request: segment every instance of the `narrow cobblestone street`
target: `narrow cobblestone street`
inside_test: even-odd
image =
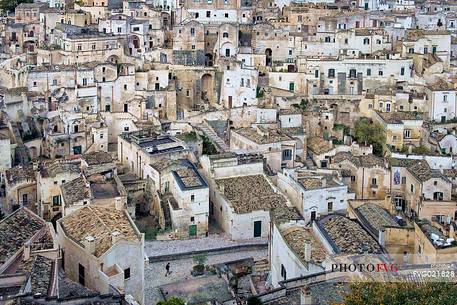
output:
[[[259,245],[266,244],[269,240],[260,238],[247,240],[233,241],[229,239],[224,235],[215,234],[205,238],[183,240],[161,241],[147,241],[145,244],[145,250],[146,254],[149,258],[153,258],[157,256],[169,255],[185,253],[200,250],[205,251],[240,245],[246,245],[250,244],[255,245]]]

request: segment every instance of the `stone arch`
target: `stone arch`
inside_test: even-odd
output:
[[[119,57],[116,55],[112,55],[110,56],[109,56],[107,60],[112,63],[115,64],[117,64],[119,61]]]
[[[265,51],[266,59],[266,66],[272,66],[272,50],[269,48],[268,47]]]
[[[133,48],[138,49],[140,48],[140,38],[136,35],[132,35],[131,41],[132,41]]]
[[[212,75],[206,73],[202,76],[201,81],[202,100],[211,102],[213,97],[213,79]]]

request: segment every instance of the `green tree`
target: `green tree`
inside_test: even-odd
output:
[[[362,118],[355,123],[354,132],[353,136],[357,142],[361,144],[365,143],[373,146],[373,154],[380,156],[384,155],[383,154],[383,148],[386,142],[386,138],[383,126],[377,122],[371,122],[367,118]]]
[[[256,296],[252,296],[247,299],[247,305],[261,305],[263,304],[261,300],[257,297]]]
[[[161,301],[156,304],[158,305],[185,305],[185,301],[179,298],[173,297],[165,301]]]
[[[436,304],[445,305],[454,305],[457,298],[457,287],[455,283],[445,282],[431,282],[425,283],[403,282],[381,283],[365,282],[351,284],[349,294],[346,296],[343,304],[348,305],[365,305],[370,304],[375,305],[379,304],[392,305],[414,305],[418,304],[425,305],[432,305]]]
[[[14,11],[16,7],[17,6],[22,3],[33,3],[33,0],[0,0],[0,9],[3,13],[10,12],[14,12]]]

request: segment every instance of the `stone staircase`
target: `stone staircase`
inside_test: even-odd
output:
[[[262,259],[255,262],[254,265],[252,269],[253,274],[262,274],[270,271],[270,265],[268,259]]]
[[[161,206],[164,216],[165,224],[165,228],[170,228],[172,227],[171,216],[170,209],[168,205],[166,200],[161,200]]]
[[[202,123],[194,126],[196,128],[200,130],[208,136],[208,137],[217,147],[217,148],[223,152],[229,151],[229,147],[228,146],[213,130],[213,129],[208,126],[207,123]]]

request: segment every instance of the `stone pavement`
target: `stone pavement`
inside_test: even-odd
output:
[[[192,257],[184,259],[179,259],[170,261],[170,265],[171,275],[165,277],[165,267],[167,262],[153,262],[146,266],[145,271],[145,295],[146,305],[154,305],[159,301],[163,299],[159,289],[160,286],[169,284],[192,278],[190,273],[194,264]],[[267,248],[262,250],[244,251],[239,251],[231,253],[208,255],[206,264],[209,265],[238,260],[252,257],[256,260],[267,258],[268,252]]]
[[[265,238],[260,238],[245,240],[233,241],[224,235],[215,234],[208,237],[195,239],[183,240],[161,241],[146,241],[145,246],[145,254],[152,260],[155,258],[171,255],[180,255],[197,251],[216,251],[220,249],[226,249],[232,247],[239,249],[246,245],[246,250],[250,246],[266,246],[269,240]]]

